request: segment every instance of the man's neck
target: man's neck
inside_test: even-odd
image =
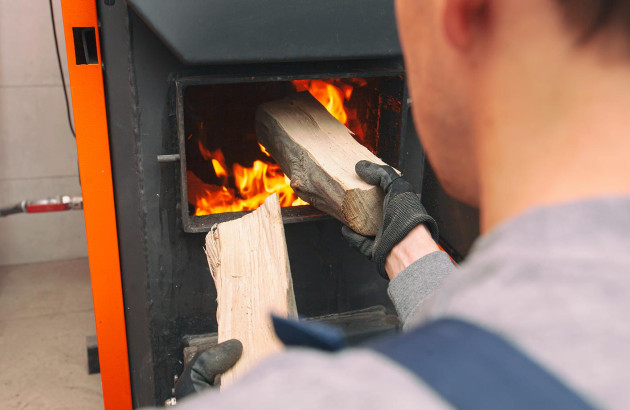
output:
[[[480,131],[480,203],[482,231],[487,232],[503,221],[534,207],[564,203],[589,198],[618,195],[630,195],[630,79],[627,66],[617,70],[585,71],[581,73],[568,70],[574,76],[540,78],[540,88],[517,85],[496,84],[502,89],[493,96]]]

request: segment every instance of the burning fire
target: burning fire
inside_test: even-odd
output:
[[[309,205],[297,196],[290,186],[290,181],[281,170],[280,166],[270,161],[255,160],[249,168],[238,163],[228,166],[223,152],[219,149],[211,151],[204,146],[202,142],[198,139],[198,148],[203,158],[211,163],[215,174],[221,185],[209,184],[204,182],[191,171],[187,171],[188,187],[188,197],[189,203],[194,204],[196,216],[218,213],[253,210],[259,207],[270,194],[277,193],[282,207]],[[356,112],[349,111],[344,104],[352,95],[354,86],[340,80],[297,80],[292,82],[297,91],[308,91],[339,121],[352,128],[349,119],[356,117]],[[262,145],[258,144],[261,152],[264,156],[271,157]],[[355,81],[354,85],[364,85]],[[357,135],[362,139],[362,131]]]
[[[352,98],[354,88],[364,86],[368,83],[362,78],[350,78],[348,79],[306,80],[294,80],[293,84],[298,92],[303,91],[307,91],[323,105],[328,111],[332,115],[351,130],[359,142],[365,145],[365,131],[361,123],[358,119],[357,110],[348,107],[346,103]]]
[[[294,193],[290,186],[290,181],[284,174],[279,165],[256,159],[251,167],[246,167],[235,162],[230,170],[227,165],[223,152],[219,149],[210,152],[199,140],[198,145],[200,152],[205,159],[210,161],[217,177],[221,182],[221,186],[203,183],[195,174],[189,171],[187,175],[189,182],[189,201],[196,205],[195,215],[198,216],[216,213],[245,211],[258,208],[268,196],[274,193],[278,194],[281,206],[285,207],[290,206],[309,205]],[[229,182],[231,176],[236,188],[229,188]],[[263,146],[259,144],[262,153],[269,156]],[[190,189],[193,185],[197,189]]]
[[[348,123],[348,115],[344,105],[344,99],[349,100],[352,94],[353,87],[347,84],[339,84],[334,86],[332,82],[321,80],[295,80],[293,83],[297,91],[307,91],[321,103],[328,111],[332,115],[339,121],[345,125]]]

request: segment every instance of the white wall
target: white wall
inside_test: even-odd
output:
[[[67,124],[62,85],[56,61],[48,0],[0,0],[0,207],[11,205],[23,199],[32,199],[63,194],[80,195],[75,142]],[[83,211],[67,211],[55,213],[35,214],[21,214],[0,218],[0,265],[17,264],[82,257],[87,256]],[[62,19],[59,0],[54,0],[58,35],[67,82],[64,38],[62,30]]]

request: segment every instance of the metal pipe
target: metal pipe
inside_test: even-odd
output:
[[[13,206],[2,208],[0,208],[0,217],[3,217],[14,214],[26,212],[24,211],[26,210],[22,207],[22,203],[19,203]]]
[[[180,160],[180,154],[163,154],[157,156],[157,161],[161,163],[171,162],[175,162]]]
[[[70,210],[79,210],[83,209],[83,201],[81,196],[60,195],[58,196],[35,200],[23,200],[18,204],[0,209],[0,217],[4,217],[9,215],[21,213],[33,213],[54,212]]]

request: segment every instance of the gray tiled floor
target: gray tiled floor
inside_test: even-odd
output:
[[[87,375],[86,336],[95,334],[95,329],[88,264],[86,259],[0,267],[0,407],[4,409],[78,409],[87,410],[103,408],[100,375]]]

